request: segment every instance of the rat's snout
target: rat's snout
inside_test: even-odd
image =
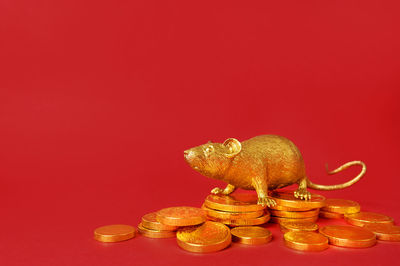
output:
[[[198,171],[199,167],[198,168],[199,161],[196,155],[196,151],[194,149],[191,149],[184,151],[184,156],[185,160],[194,170]]]
[[[184,157],[188,162],[192,157],[193,159],[193,153],[194,155],[193,150],[192,152],[189,148],[189,150],[185,150],[184,153]]]

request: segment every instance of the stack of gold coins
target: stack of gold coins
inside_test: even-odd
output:
[[[325,199],[323,196],[315,194],[311,194],[311,199],[307,200],[298,199],[294,195],[294,191],[273,191],[269,196],[276,202],[276,206],[270,206],[269,211],[271,214],[271,218],[270,222],[277,223],[288,223],[292,222],[296,224],[302,223],[306,223],[311,224],[317,221],[319,213],[319,209],[325,205]]]
[[[332,219],[332,218],[336,219],[340,218],[344,218],[344,214],[350,214],[359,213],[360,211],[360,206],[357,202],[349,200],[341,199],[327,199],[325,203],[325,206],[321,208],[319,215],[320,217],[325,218]]]
[[[258,199],[256,194],[240,193],[236,194],[232,194],[228,196],[224,195],[208,195],[202,207],[206,214],[208,219],[214,221],[222,223],[231,226],[250,226],[264,224],[270,219],[270,215],[268,211],[265,211],[265,207],[257,204]]]
[[[156,217],[157,217],[157,213],[153,212],[145,215],[142,217],[142,221],[138,226],[138,230],[143,236],[151,238],[166,238],[175,237],[177,228],[179,228],[176,226],[166,225],[159,222]]]

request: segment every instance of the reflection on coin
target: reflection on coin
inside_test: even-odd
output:
[[[142,218],[142,223],[141,223],[145,228],[154,230],[163,231],[173,231],[177,229],[177,226],[171,226],[160,223],[156,218],[157,214],[155,212],[144,215]]]
[[[325,197],[315,194],[311,194],[311,199],[309,200],[305,200],[299,199],[294,196],[294,191],[272,191],[270,195],[272,199],[274,199],[277,204],[283,206],[293,208],[307,208],[311,209],[320,208],[324,206],[325,204]]]
[[[204,203],[206,207],[217,210],[233,212],[247,212],[258,211],[266,208],[257,204],[258,200],[257,194],[243,193],[237,193],[235,194],[230,194],[229,196],[225,195],[208,195]]]
[[[279,217],[271,216],[270,221],[270,222],[275,223],[289,222],[304,223],[313,223],[317,221],[318,220],[318,216],[311,217],[305,218],[289,218]]]
[[[393,218],[387,216],[382,214],[370,212],[358,212],[360,213],[350,214],[345,214],[344,216],[346,221],[351,224],[354,225],[358,226],[362,226],[366,224],[374,223],[378,223],[393,224]]]
[[[325,204],[325,206],[321,208],[321,211],[331,212],[344,214],[347,213],[356,213],[360,212],[360,206],[357,202],[349,200],[341,199],[326,199]]]
[[[206,216],[203,210],[199,208],[191,207],[172,207],[166,208],[161,210],[157,212],[157,221],[163,224],[173,226],[186,226],[197,225],[202,223],[206,221]]]
[[[165,231],[155,230],[144,227],[142,223],[138,225],[138,230],[143,236],[151,238],[168,238],[175,237],[176,233],[175,231]]]
[[[212,217],[208,217],[210,220],[222,223],[228,225],[233,226],[237,226],[256,225],[260,225],[265,223],[269,221],[270,217],[269,213],[268,212],[264,212],[266,213],[262,216],[254,218],[242,219],[220,219]]]
[[[97,228],[94,232],[94,239],[101,242],[117,242],[127,240],[133,238],[135,235],[136,231],[134,227],[128,225],[124,225],[119,224],[115,225],[110,225]]]
[[[293,249],[305,251],[320,251],[324,250],[328,248],[328,239],[324,236],[320,234],[315,232],[301,231],[290,231],[284,234],[284,241],[286,246]]]
[[[291,211],[285,211],[273,210],[269,210],[271,214],[271,215],[280,217],[291,218],[305,218],[317,216],[319,212],[319,209],[312,209],[314,210],[306,211],[295,211],[297,212]]]
[[[391,241],[400,241],[400,226],[397,226],[389,224],[376,223],[374,224],[367,224],[362,228],[364,228],[373,232],[376,236],[378,240]]]
[[[345,247],[360,248],[366,248],[375,245],[376,241],[375,234],[368,230],[360,227],[349,226],[337,225],[330,226],[325,226],[319,230],[321,234],[325,235],[329,239],[329,243],[333,245]]]
[[[231,229],[232,239],[233,241],[238,242],[243,244],[254,245],[263,244],[267,243],[271,240],[272,236],[271,232],[267,229],[262,227],[256,226],[242,226]]]
[[[320,210],[319,214],[319,218],[320,217],[328,219],[337,219],[344,218],[344,215],[340,213],[337,213],[325,211]]]
[[[226,225],[219,223],[210,221],[206,221],[206,222],[199,226],[186,227],[178,229],[177,234],[177,242],[180,247],[188,251],[201,253],[212,252],[218,251],[223,249],[230,245],[231,241],[231,236],[230,229]]]
[[[310,222],[281,222],[280,225],[281,231],[285,233],[289,231],[310,231],[310,232],[319,230],[318,229],[318,225],[316,223]]]
[[[217,210],[211,209],[203,205],[202,208],[206,212],[207,216],[208,216],[220,219],[243,219],[254,218],[262,216],[264,214],[264,210],[261,210],[249,212],[230,212]]]

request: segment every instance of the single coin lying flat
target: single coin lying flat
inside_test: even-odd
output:
[[[115,225],[109,225],[100,227],[94,230],[94,239],[101,242],[118,242],[130,239],[134,237],[136,233],[136,231],[134,227],[128,225],[123,225],[119,224]]]

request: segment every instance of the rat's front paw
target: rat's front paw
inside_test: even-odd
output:
[[[211,190],[211,194],[214,194],[215,195],[223,193],[223,189],[219,188],[220,187],[215,187],[215,188]]]
[[[276,202],[272,199],[268,197],[259,197],[258,199],[258,203],[256,204],[269,207],[274,206],[276,206]]]

